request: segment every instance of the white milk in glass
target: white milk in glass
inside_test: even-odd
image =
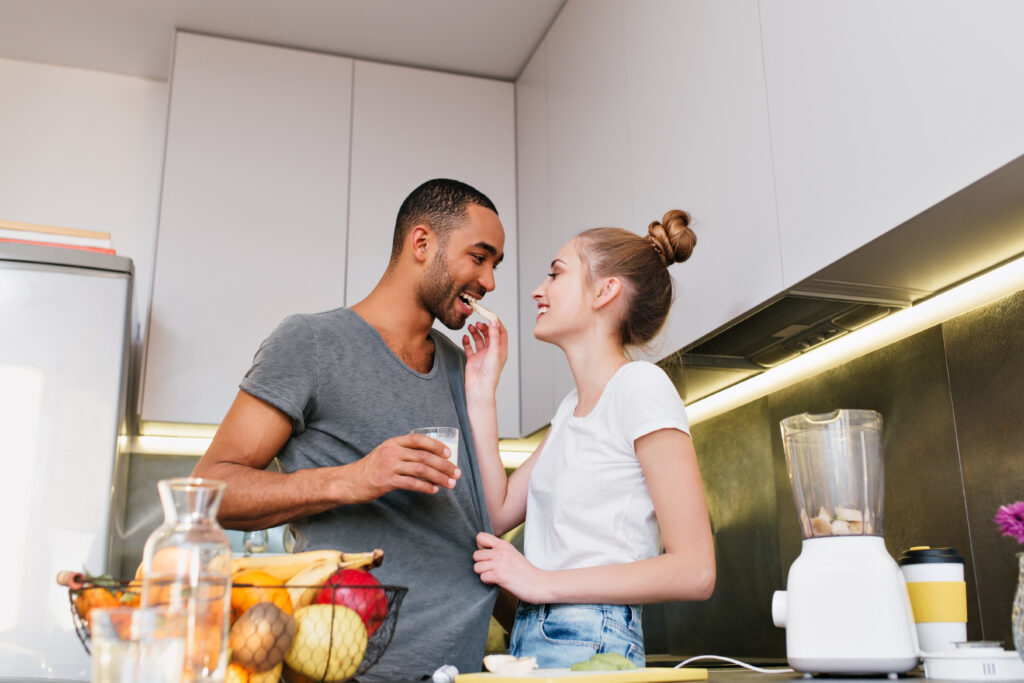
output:
[[[413,433],[419,433],[442,442],[449,450],[451,454],[449,458],[454,465],[458,466],[459,442],[459,429],[452,427],[428,427],[424,428],[413,429]]]

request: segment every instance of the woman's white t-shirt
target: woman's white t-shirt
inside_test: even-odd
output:
[[[689,424],[681,398],[665,373],[653,363],[640,361],[624,364],[608,381],[594,409],[584,417],[572,416],[579,397],[575,388],[565,397],[553,418],[547,440],[530,476],[523,552],[532,564],[546,571],[588,567],[633,561],[656,556],[661,552],[661,540],[654,509],[634,447],[634,440],[660,429],[673,428],[689,433]]]

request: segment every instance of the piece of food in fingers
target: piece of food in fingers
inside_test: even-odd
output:
[[[474,300],[470,299],[468,301],[469,306],[478,314],[490,322],[498,321],[498,316],[494,313]]]

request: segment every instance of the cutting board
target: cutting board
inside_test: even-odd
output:
[[[584,671],[574,672],[567,668],[555,669],[535,669],[529,675],[515,676],[502,675],[491,673],[479,673],[459,674],[456,678],[456,683],[536,683],[540,682],[557,683],[569,682],[574,683],[647,683],[691,681],[707,679],[707,669],[648,667],[621,671]]]

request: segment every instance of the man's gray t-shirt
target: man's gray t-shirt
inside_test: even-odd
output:
[[[354,463],[389,438],[406,434],[416,427],[451,426],[460,427],[459,466],[463,474],[453,490],[442,488],[434,495],[395,490],[370,503],[342,506],[291,524],[296,536],[295,551],[328,548],[354,552],[383,548],[384,564],[373,573],[382,584],[408,586],[393,639],[383,658],[361,680],[415,679],[432,673],[443,664],[453,664],[462,672],[479,671],[496,590],[480,581],[472,568],[476,532],[491,530],[465,406],[463,376],[465,357],[455,344],[434,329],[429,332],[435,346],[433,367],[426,375],[412,370],[390,350],[379,333],[354,311],[344,308],[322,313],[287,317],[262,345],[239,388],[286,413],[293,421],[293,434],[277,456],[284,472]]]

